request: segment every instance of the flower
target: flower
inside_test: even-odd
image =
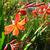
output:
[[[38,14],[44,14],[44,11],[40,9],[38,10]]]
[[[15,20],[11,22],[13,23],[7,26],[6,25],[4,29],[5,31],[5,35],[10,34],[12,31],[13,35],[18,36],[19,32],[19,30],[25,30],[24,24],[25,25],[27,21],[27,18],[24,18],[21,22],[20,19],[20,14],[16,14],[15,19]]]
[[[20,9],[20,11],[18,11],[22,14],[20,15],[26,15],[27,14],[25,9]]]
[[[7,43],[4,49],[5,50],[9,49],[8,48],[8,46]]]
[[[42,5],[38,7],[41,9],[41,10],[49,8],[48,7],[48,5]]]
[[[4,48],[4,50],[7,50],[8,48],[8,44],[12,45],[13,44],[16,42],[16,39],[12,40],[9,44],[8,42]],[[14,48],[13,47],[13,49],[14,49]]]
[[[50,8],[48,8],[46,12],[48,14],[50,14]]]
[[[39,14],[44,14],[44,12],[47,12],[45,13],[50,14],[50,7],[49,9],[48,5],[43,5],[39,6],[40,9],[38,11]]]
[[[5,47],[4,46],[4,50],[7,50],[8,48],[8,43],[10,45],[11,49],[12,50],[18,50],[18,48],[21,43],[22,42],[17,42],[16,39],[12,40],[11,42],[7,43]]]
[[[32,14],[34,17],[35,19],[37,15],[37,10],[33,10],[32,13]]]
[[[48,5],[42,5],[40,6],[39,7],[38,13],[40,14],[44,14],[44,11],[45,13],[48,7]]]

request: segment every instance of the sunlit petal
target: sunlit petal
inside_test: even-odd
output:
[[[13,30],[13,25],[8,25],[10,26],[5,26],[4,31],[5,29],[5,34],[8,34],[12,32]]]
[[[25,27],[22,25],[18,25],[17,27],[21,30],[25,30]]]
[[[15,18],[15,22],[19,22],[20,18],[20,14],[16,14]]]
[[[11,50],[15,50],[15,47],[13,45],[9,45],[11,46]]]
[[[17,28],[15,27],[13,31],[13,35],[16,36],[18,36],[19,32]]]
[[[6,43],[6,47],[5,45],[4,50],[7,50],[8,49],[8,45]]]
[[[25,18],[17,24],[22,25],[26,24],[26,23],[28,20],[28,18]]]

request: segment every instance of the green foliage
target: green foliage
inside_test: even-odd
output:
[[[0,39],[0,50],[1,50],[4,42],[5,36],[3,31],[2,33],[2,37]]]
[[[17,39],[17,43],[19,41],[23,42],[23,44],[21,44],[21,46],[24,45],[24,47],[21,47],[23,50],[29,50],[30,49],[30,50],[32,50],[30,47],[33,45],[34,48],[33,48],[35,50],[36,47],[38,48],[37,46],[40,46],[38,45],[38,42],[40,42],[40,44],[42,43],[43,44],[42,42],[40,42],[40,40],[37,39],[42,39],[43,41],[45,41],[45,43],[44,44],[46,44],[46,41],[47,41],[47,43],[50,43],[48,42],[49,40],[47,38],[50,38],[49,33],[50,33],[50,25],[49,26],[46,26],[46,22],[48,22],[49,21],[50,22],[50,15],[48,15],[48,19],[45,20],[42,18],[43,15],[40,15],[41,17],[38,16],[35,19],[34,16],[32,16],[31,11],[28,10],[28,9],[26,10],[27,11],[27,15],[25,15],[23,16],[21,15],[21,17],[22,19],[27,16],[28,17],[28,22],[26,23],[25,28],[26,28],[26,30],[22,32],[22,31],[19,30],[20,32],[19,36],[17,37],[16,36],[12,36],[12,34],[11,34],[7,36],[7,35],[6,36],[4,35],[4,28],[6,25],[9,25],[11,23],[12,23],[11,20],[14,20],[15,17],[14,17],[16,13],[18,13],[18,10],[24,7],[25,5],[23,6],[23,5],[18,5],[20,1],[21,2],[21,1],[26,3],[26,2],[32,2],[32,3],[37,2],[37,0],[32,1],[32,0],[4,0],[2,1],[2,0],[0,0],[0,50],[3,49],[3,46],[5,47],[4,45],[5,45],[5,43],[7,44],[7,43],[9,43],[10,41],[14,39]],[[47,0],[47,1],[46,0],[40,0],[38,2],[41,1],[41,2],[43,1],[47,3],[50,2],[50,0]],[[34,10],[36,7],[33,7]],[[46,47],[44,46],[43,48],[45,49],[44,47]],[[6,37],[7,39],[4,38]],[[29,39],[27,39],[29,37]],[[26,41],[28,41],[27,43]],[[36,46],[34,47],[34,45]],[[21,49],[19,48],[19,50]],[[38,38],[41,37],[41,38]],[[49,31],[48,30],[49,30]],[[5,41],[6,41],[6,42]],[[4,42],[5,42],[5,43]],[[36,45],[37,45],[37,46]],[[43,46],[43,45],[42,45]],[[29,48],[29,49],[28,48]],[[38,50],[38,49],[37,50]]]

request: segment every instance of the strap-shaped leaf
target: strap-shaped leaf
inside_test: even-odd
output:
[[[21,38],[21,41],[24,41],[29,35],[33,28],[32,25],[31,25],[26,33],[27,34],[23,34],[25,35]]]
[[[31,39],[30,44],[29,42],[25,47],[24,50],[27,50],[30,45],[33,44],[31,42],[34,42],[36,38],[36,36],[35,36]],[[41,34],[47,27],[48,26],[44,27],[37,35],[38,37],[40,33]]]
[[[30,26],[24,35],[22,36],[21,41],[24,41],[29,35],[33,28],[32,22],[35,20],[33,18],[31,21],[30,20],[27,26],[27,27]]]
[[[42,26],[47,22],[45,21],[35,32],[34,34],[36,34],[39,30],[41,30],[40,32],[37,34],[37,36],[39,36],[39,34],[41,34],[48,27],[46,26],[45,28],[42,29]],[[32,44],[31,42],[34,42],[36,38],[36,35],[31,40],[30,43],[29,43],[25,46],[24,50],[27,50],[28,48]],[[42,30],[41,30],[42,29]]]
[[[0,50],[1,50],[4,42],[5,36],[3,31],[2,33],[2,38],[0,38]]]

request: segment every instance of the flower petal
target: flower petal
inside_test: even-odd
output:
[[[15,18],[15,22],[19,22],[20,18],[20,14],[16,14]]]
[[[20,9],[20,11],[18,11],[22,14],[20,15],[26,15],[26,10],[24,9]]]
[[[38,10],[38,14],[42,14],[40,15],[44,14],[44,11],[40,9]]]
[[[21,30],[25,30],[25,27],[22,25],[18,25],[17,27]]]
[[[13,33],[14,36],[18,36],[19,32],[17,28],[18,27],[15,27]]]
[[[38,7],[41,9],[41,10],[49,8],[48,7],[48,5],[42,5]]]
[[[9,43],[12,44],[17,41],[16,40],[16,39],[13,40]]]
[[[11,46],[11,50],[15,50],[15,47],[13,45],[9,45]]]
[[[8,45],[6,43],[6,47],[5,45],[4,50],[7,50],[8,49]]]
[[[25,18],[17,24],[22,25],[26,24],[26,23],[28,20],[28,18]]]
[[[5,34],[8,34],[12,32],[13,30],[13,25],[8,25],[10,26],[5,26],[4,31],[5,29]]]
[[[46,12],[48,14],[50,14],[50,8],[48,8]]]
[[[33,10],[32,13],[32,14],[34,17],[35,19],[37,16],[37,10]]]

